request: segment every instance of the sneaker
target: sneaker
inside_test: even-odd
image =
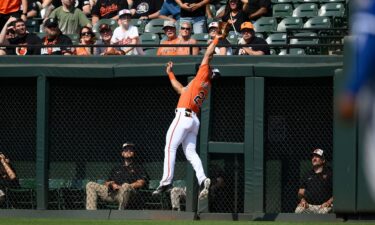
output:
[[[167,184],[169,185],[160,186],[154,191],[153,191],[152,195],[158,195],[165,192],[170,192],[173,187],[172,184]]]
[[[208,178],[206,178],[201,185],[201,190],[199,196],[199,200],[200,200],[204,199],[208,197],[209,190],[211,182],[212,181]]]

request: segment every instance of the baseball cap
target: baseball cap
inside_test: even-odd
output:
[[[324,158],[324,151],[321,149],[315,149],[314,151],[313,149],[312,155],[316,155],[322,158]]]
[[[122,148],[123,152],[125,149],[129,149],[133,151],[135,150],[135,144],[130,142],[127,142],[123,144]]]
[[[176,28],[176,26],[174,22],[172,21],[167,20],[165,21],[164,21],[163,25],[163,29],[165,29],[167,27],[171,27]]]
[[[243,29],[250,29],[254,30],[254,27],[252,23],[250,22],[245,22],[241,24],[241,30],[240,28],[241,32]]]
[[[131,15],[131,11],[127,9],[123,9],[118,12],[118,16],[120,17],[124,15]]]
[[[217,22],[211,22],[209,25],[209,30],[212,26],[213,27],[219,28],[219,23]]]
[[[104,23],[100,25],[99,28],[99,32],[101,33],[105,31],[111,31],[111,29],[109,25]]]
[[[54,18],[50,18],[48,19],[44,22],[44,26],[47,27],[56,27],[58,26],[58,22],[57,19]]]

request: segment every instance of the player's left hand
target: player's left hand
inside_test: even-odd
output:
[[[172,72],[173,66],[173,62],[171,61],[169,61],[166,66],[166,71],[168,75],[170,72]]]

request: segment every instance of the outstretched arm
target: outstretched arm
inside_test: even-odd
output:
[[[182,94],[184,92],[184,88],[182,84],[177,80],[172,70],[173,66],[173,62],[171,61],[170,60],[167,64],[166,68],[166,72],[168,75],[173,88],[178,94]]]
[[[209,64],[212,59],[215,49],[215,48],[219,41],[219,37],[220,38],[222,37],[219,35],[217,35],[213,41],[212,41],[208,47],[202,60],[201,65]]]

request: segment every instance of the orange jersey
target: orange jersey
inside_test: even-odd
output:
[[[157,53],[158,56],[173,55],[177,55],[177,47],[159,47]],[[175,39],[168,41],[170,40],[166,40],[161,43],[162,44],[178,44],[178,38],[175,38]]]
[[[211,69],[209,65],[205,64],[206,65],[201,65],[195,77],[190,83],[185,91],[181,95],[178,103],[177,108],[187,108],[192,110],[196,113],[199,113],[201,107],[208,94],[209,89],[211,85],[210,74],[211,76]]]
[[[0,14],[8,14],[19,11],[20,9],[21,4],[21,0],[0,0]]]

